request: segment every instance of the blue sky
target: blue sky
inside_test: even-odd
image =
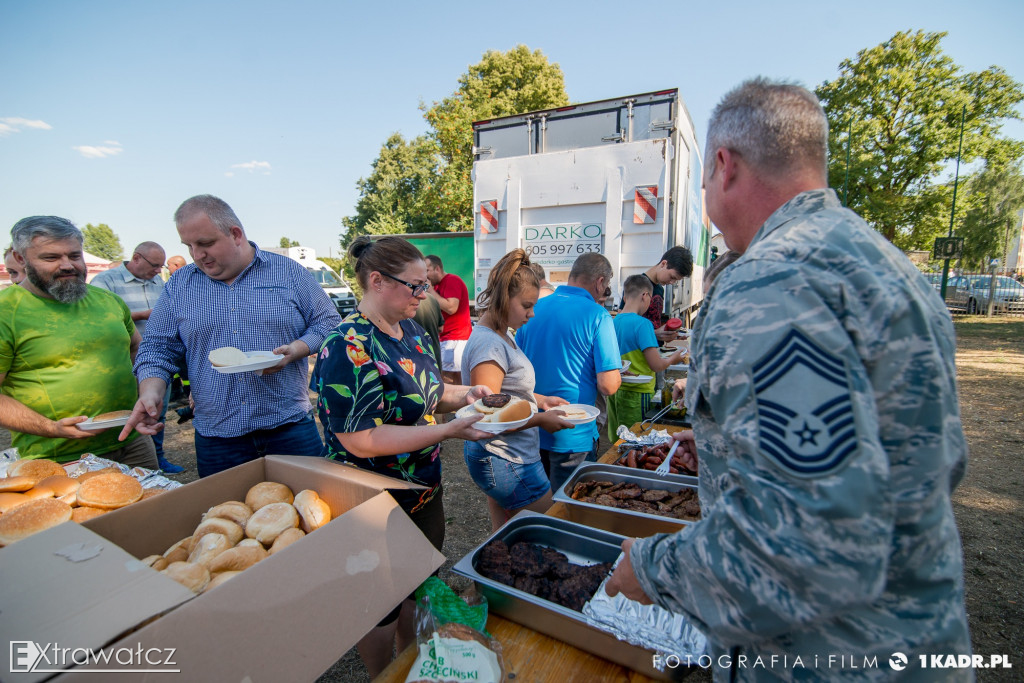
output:
[[[858,2],[661,2],[657,3],[522,1],[512,3],[442,2],[216,1],[0,0],[0,207],[1,245],[9,244],[9,225],[29,214],[57,214],[80,224],[109,223],[128,251],[141,240],[155,239],[171,254],[183,253],[171,217],[179,203],[193,194],[213,193],[229,201],[256,243],[275,247],[283,234],[336,257],[342,217],[354,212],[357,179],[367,175],[383,141],[395,130],[410,138],[427,130],[418,106],[451,94],[459,76],[488,49],[506,50],[521,42],[561,65],[571,101],[582,102],[678,86],[703,141],[708,114],[723,93],[743,79],[757,75],[796,80],[810,87],[837,76],[839,62],[906,29],[949,32],[942,47],[961,66],[972,71],[999,64],[1017,81],[1024,81],[1024,54],[1018,34],[1024,23],[1024,3],[1019,0]],[[1011,121],[1003,131],[1024,139],[1024,124]]]

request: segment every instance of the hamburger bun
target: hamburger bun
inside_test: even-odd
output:
[[[117,419],[126,418],[131,416],[133,410],[119,410],[102,413],[90,419],[94,422],[98,422]]]
[[[0,492],[18,492],[23,493],[34,487],[36,481],[33,477],[25,476],[10,476],[0,480]]]
[[[247,522],[245,532],[248,537],[254,538],[264,545],[271,545],[278,536],[287,529],[298,527],[300,523],[300,518],[298,512],[290,503],[279,502],[269,504],[257,510]]]
[[[248,490],[245,499],[245,503],[254,513],[264,506],[274,503],[292,503],[294,499],[294,495],[290,488],[283,484],[266,481],[257,484]]]
[[[168,561],[161,555],[151,555],[141,560],[143,564],[157,571],[161,571],[169,565]]]
[[[166,492],[166,489],[154,488],[144,488],[143,493],[140,500],[145,500],[149,498],[154,497],[161,494]]]
[[[239,501],[228,501],[209,509],[204,515],[204,519],[215,518],[220,518],[232,521],[243,529],[247,521],[254,511],[247,505]]]
[[[72,511],[71,507],[65,503],[52,498],[47,498],[28,502],[0,516],[0,545],[9,545],[40,531],[56,526],[71,519]]]
[[[108,467],[83,473],[76,478],[81,483],[83,483],[91,478],[105,474],[114,473],[121,473],[121,470],[115,467]]]
[[[108,510],[90,507],[76,507],[72,509],[72,520],[77,523],[82,523],[106,513]]]
[[[9,477],[23,476],[31,478],[35,482],[47,477],[55,475],[62,475],[66,474],[65,470],[57,463],[51,460],[43,459],[23,459],[15,462],[9,467],[7,473]]]
[[[164,569],[161,572],[196,593],[200,593],[207,585],[210,581],[210,573],[204,566],[188,562],[173,562]]]
[[[41,480],[35,485],[38,487],[47,487],[54,491],[54,497],[61,497],[76,492],[81,485],[79,481],[66,475],[52,475]]]
[[[515,399],[510,394],[504,393],[494,393],[477,400],[473,405],[477,411],[486,414],[492,414],[503,408]]]
[[[332,514],[329,505],[319,497],[316,491],[307,489],[300,492],[296,495],[293,504],[301,518],[301,528],[305,533],[309,533],[323,526],[332,520]]]
[[[170,546],[166,552],[165,550],[164,556],[169,558],[171,554],[179,550],[183,550],[187,558],[188,550],[191,546],[192,540],[192,536],[190,536],[182,539]]]
[[[530,403],[519,398],[513,397],[511,401],[503,408],[483,419],[483,421],[497,423],[507,423],[514,422],[530,418],[533,412]]]
[[[212,366],[223,367],[240,365],[248,362],[248,356],[242,350],[230,346],[217,348],[211,351],[208,356]]]
[[[55,498],[54,490],[49,487],[36,486],[22,494],[31,499],[51,498]]]
[[[228,571],[243,571],[269,556],[267,551],[261,547],[244,546],[231,548],[221,553],[205,565],[213,573]]]
[[[197,527],[194,532],[192,546],[194,548],[201,537],[211,533],[219,533],[225,536],[232,546],[236,545],[245,535],[242,527],[230,520],[217,517],[212,517],[203,520]]]
[[[116,509],[138,501],[142,496],[142,484],[133,477],[117,472],[93,477],[83,482],[77,492],[77,500],[79,505],[94,507],[104,509]]]
[[[229,539],[222,534],[216,533],[208,533],[198,538],[193,549],[188,558],[188,562],[208,566],[213,559],[233,546]]]
[[[241,573],[240,571],[223,571],[225,572],[220,572],[213,576],[207,585],[202,590],[203,594],[226,582],[235,576]]]
[[[0,492],[0,514],[5,514],[11,510],[32,500],[32,499],[19,492]]]
[[[300,528],[291,528],[284,531],[275,539],[268,553],[272,555],[280,551],[304,537],[307,534]]]
[[[263,544],[255,539],[251,538],[243,538],[235,547],[253,547],[264,548]]]

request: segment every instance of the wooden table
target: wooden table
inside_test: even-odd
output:
[[[594,681],[612,681],[634,683],[647,683],[654,680],[646,676],[518,624],[491,613],[487,623],[487,630],[501,642],[506,670],[515,677],[508,679],[526,682],[543,681],[556,681],[560,683],[590,683]],[[415,659],[416,647],[409,647],[375,679],[373,683],[403,683]],[[618,459],[618,441],[598,459],[598,463],[609,464]],[[567,519],[566,506],[562,503],[555,503],[544,513],[557,518]],[[673,433],[683,428],[678,426],[657,424],[653,427]],[[639,425],[633,425],[633,432],[639,431]]]

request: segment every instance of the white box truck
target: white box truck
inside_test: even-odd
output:
[[[344,279],[327,264],[316,259],[315,249],[300,246],[284,248],[267,248],[266,251],[285,256],[303,265],[314,277],[331,299],[339,314],[345,316],[356,308],[357,302],[353,292]]]
[[[484,290],[491,267],[509,250],[523,246],[548,273],[548,280],[555,284],[564,283],[574,260],[581,254],[595,250],[605,255],[614,267],[613,292],[606,305],[618,306],[623,279],[656,265],[667,248],[678,245],[688,247],[695,261],[693,276],[666,290],[667,312],[687,318],[696,312],[703,297],[701,279],[709,258],[710,228],[704,212],[701,185],[701,159],[692,122],[676,89],[672,89],[475,122],[473,172],[476,294]]]

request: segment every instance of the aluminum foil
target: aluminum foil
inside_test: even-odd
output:
[[[688,622],[684,616],[669,611],[656,605],[645,605],[627,598],[621,593],[611,598],[605,590],[606,578],[592,599],[583,605],[583,613],[590,625],[614,634],[617,638],[636,646],[652,650],[663,656],[659,659],[663,664],[671,654],[683,659],[689,656],[694,660],[705,654],[707,647],[707,640],[703,633]],[[622,561],[624,555],[620,554],[614,565]]]
[[[636,447],[655,445],[672,440],[670,433],[666,430],[652,430],[642,435],[636,434],[624,425],[620,425],[617,429],[616,436],[624,442],[619,447],[620,453]]]
[[[84,473],[112,467],[138,480],[144,488],[152,488],[168,490],[182,486],[182,483],[169,479],[159,472],[141,467],[132,467],[88,453],[86,453],[77,461],[65,464],[64,469],[69,476],[75,478]]]

